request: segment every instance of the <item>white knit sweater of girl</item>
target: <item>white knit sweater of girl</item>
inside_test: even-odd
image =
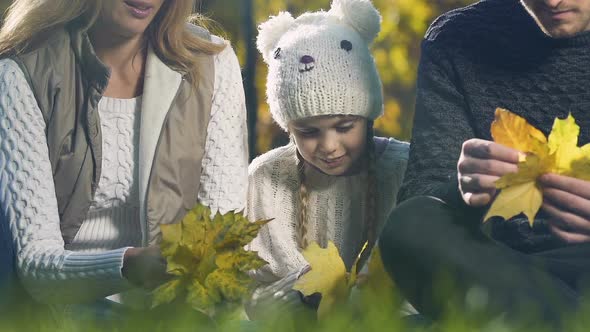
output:
[[[103,172],[89,212],[73,242],[65,246],[60,229],[60,222],[45,133],[45,121],[22,71],[13,60],[0,60],[0,270],[0,285],[6,276],[14,275],[14,268],[25,288],[38,300],[47,303],[75,303],[96,299],[129,289],[129,283],[122,277],[121,270],[125,248],[141,245],[138,184],[138,153],[141,98],[124,100],[103,97],[98,104],[103,136]],[[247,188],[247,137],[245,104],[239,64],[232,48],[228,47],[215,57],[215,81],[213,99],[198,197],[201,202],[222,213],[244,208]],[[11,260],[16,256],[16,267]]]
[[[251,274],[261,283],[270,283],[304,267],[307,263],[298,249],[296,241],[296,229],[299,207],[299,182],[297,166],[298,160],[294,143],[271,151],[255,159],[249,166],[249,183],[247,213],[250,220],[275,218],[262,228],[257,237],[249,246],[250,250],[257,251],[260,257],[266,260],[269,264]],[[308,192],[308,238],[324,246],[329,240],[334,242],[349,271],[362,246],[363,222],[365,208],[367,184],[367,172],[356,175],[346,176],[330,176],[310,167],[305,174]],[[386,219],[396,204],[397,193],[402,181],[408,158],[409,144],[390,138],[383,152],[376,158],[376,186],[375,190],[377,230],[381,229]]]

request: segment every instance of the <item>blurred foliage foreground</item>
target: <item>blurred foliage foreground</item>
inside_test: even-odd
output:
[[[543,315],[529,315],[517,324],[506,319],[506,313],[490,314],[481,297],[472,296],[461,306],[454,305],[450,301],[447,310],[436,323],[417,315],[402,317],[399,313],[402,309],[402,300],[395,294],[374,294],[372,298],[355,301],[336,309],[323,319],[318,322],[314,310],[307,308],[295,312],[284,310],[266,313],[264,319],[253,321],[237,318],[213,321],[201,313],[193,310],[183,304],[172,304],[144,312],[129,312],[113,321],[99,315],[91,317],[76,313],[77,321],[56,322],[56,314],[40,308],[12,305],[10,312],[0,312],[0,332],[29,331],[51,332],[56,331],[70,332],[79,331],[205,331],[242,331],[246,332],[255,331],[263,332],[279,331],[283,332],[312,331],[336,332],[343,331],[414,331],[437,332],[488,331],[533,331],[537,332],[550,331],[587,331],[590,323],[590,318],[586,313],[590,307],[586,306],[577,313],[568,314],[565,325],[558,328],[543,321]],[[436,287],[444,287],[442,282]]]

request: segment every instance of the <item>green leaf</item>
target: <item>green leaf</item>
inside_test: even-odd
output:
[[[156,307],[163,304],[167,304],[173,301],[182,291],[184,287],[182,278],[174,278],[155,289],[152,294],[152,308]]]
[[[248,274],[237,272],[231,269],[218,269],[208,276],[205,284],[209,290],[217,292],[222,295],[223,299],[229,301],[237,301],[242,299],[247,294],[249,285],[254,281],[247,275]]]
[[[230,251],[222,252],[217,255],[216,260],[216,265],[221,269],[235,269],[244,272],[257,269],[267,264],[267,262],[262,259],[258,256],[257,252],[251,251],[247,251],[240,248],[242,250]]]
[[[229,248],[242,247],[246,245],[252,241],[257,235],[261,227],[271,221],[272,219],[256,221],[257,222],[249,222],[247,219],[240,217],[235,218],[235,220],[223,238],[216,245],[216,249],[223,248]]]
[[[188,285],[187,290],[187,294],[186,301],[192,308],[210,316],[214,313],[214,307],[216,302],[210,295],[206,288],[197,280],[193,279]]]
[[[179,224],[162,226],[162,253],[167,261],[167,271],[186,280],[180,288],[187,293],[186,302],[193,308],[207,315],[214,315],[216,311],[216,306],[228,301],[238,301],[248,294],[248,290],[253,281],[248,275],[247,271],[261,267],[267,263],[258,257],[257,253],[246,251],[243,247],[247,244],[257,235],[258,231],[267,221],[260,221],[251,223],[240,213],[230,212],[223,215],[218,212],[211,218],[210,210],[199,204],[191,209]],[[168,292],[160,295],[159,301],[172,301],[180,292]]]
[[[160,244],[160,248],[163,256],[170,256],[176,251],[177,247],[181,240],[182,228],[181,224],[178,223],[176,224],[161,225],[160,227],[162,234],[162,241]]]
[[[171,274],[178,275],[184,275],[189,274],[192,266],[198,266],[198,261],[192,253],[192,251],[184,245],[178,245],[175,252],[170,256],[167,257],[167,272]]]

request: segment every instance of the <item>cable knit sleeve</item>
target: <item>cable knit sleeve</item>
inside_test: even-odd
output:
[[[15,270],[20,280],[29,293],[40,302],[49,303],[74,303],[96,299],[119,292],[129,286],[121,274],[121,269],[125,248],[94,254],[72,252],[64,249],[64,242],[61,234],[57,203],[45,135],[45,123],[32,92],[21,70],[14,61],[7,59],[0,61],[0,228],[1,240],[8,242],[11,251],[7,256],[16,257],[16,265],[6,269],[0,266],[0,270]]]
[[[214,91],[210,121],[208,125],[206,148],[202,163],[202,171],[199,195],[199,201],[210,207],[212,211],[219,210],[222,214],[232,210],[244,210],[247,192],[247,176],[248,158],[246,112],[245,100],[239,63],[232,47],[228,46],[215,57],[215,76]],[[213,41],[220,43],[224,41],[214,36]]]

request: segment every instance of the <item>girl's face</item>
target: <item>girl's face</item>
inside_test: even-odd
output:
[[[172,1],[170,0],[105,0],[97,23],[100,25],[100,29],[108,30],[104,32],[114,33],[122,37],[133,37],[143,34],[160,9],[164,1]]]
[[[317,116],[291,121],[288,126],[290,132],[294,138],[297,148],[304,160],[326,174],[331,175],[342,175],[358,171],[361,164],[361,158],[364,154],[366,144],[367,128],[367,121],[364,117],[352,116]]]

